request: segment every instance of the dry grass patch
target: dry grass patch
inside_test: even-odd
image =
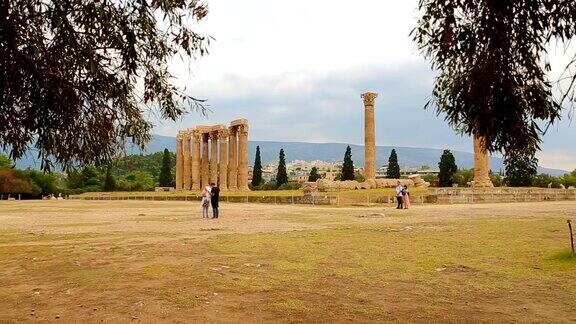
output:
[[[0,265],[4,274],[0,279],[0,318],[10,321],[54,320],[56,315],[68,322],[182,321],[217,322],[271,321],[276,322],[306,322],[353,321],[366,322],[397,321],[567,322],[576,320],[576,260],[567,250],[565,213],[576,213],[575,203],[511,204],[472,206],[425,206],[406,211],[370,208],[334,208],[258,205],[224,205],[222,220],[203,220],[190,216],[190,205],[185,203],[95,202],[62,202],[62,210],[57,205],[26,203],[24,210],[7,204],[9,213],[0,214]],[[46,210],[42,216],[32,212],[38,208]],[[380,217],[363,217],[377,212]],[[96,224],[99,231],[85,224]]]

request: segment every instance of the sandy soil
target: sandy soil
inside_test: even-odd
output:
[[[548,216],[557,223],[569,217],[576,218],[576,202],[530,203],[469,205],[416,206],[409,210],[374,207],[321,207],[286,205],[234,204],[222,206],[220,219],[202,219],[197,202],[85,201],[32,201],[10,202],[1,201],[0,206],[0,321],[14,322],[31,320],[105,322],[161,321],[184,322],[191,320],[214,322],[263,321],[287,322],[298,321],[374,321],[389,320],[412,321],[569,321],[576,320],[576,301],[570,300],[570,291],[576,284],[555,283],[549,287],[559,287],[557,301],[539,276],[526,276],[519,270],[503,270],[505,283],[516,290],[519,279],[532,288],[524,293],[527,299],[520,310],[508,310],[523,293],[513,292],[509,300],[500,287],[495,288],[483,278],[478,279],[480,271],[464,265],[440,265],[439,271],[453,276],[449,280],[415,276],[390,281],[386,289],[371,290],[371,286],[385,284],[365,281],[351,275],[345,281],[315,277],[316,272],[298,268],[298,257],[307,253],[287,250],[284,256],[273,248],[283,245],[281,235],[295,243],[286,245],[285,249],[326,234],[324,251],[335,244],[328,236],[370,231],[387,232],[427,232],[435,238],[439,229],[449,235],[465,235],[466,229],[490,243],[493,227],[479,227],[479,220],[490,226],[502,222],[503,226],[510,226],[514,221],[547,223]],[[436,287],[453,283],[465,286],[470,275],[484,285],[476,289],[496,289],[491,299],[484,299],[476,313],[467,303],[480,296],[476,290],[458,290],[449,298],[432,290]],[[290,281],[293,275],[308,278],[325,296],[299,295],[304,289]],[[326,284],[364,296],[360,300],[344,298],[341,292],[331,295]],[[261,271],[269,271],[261,278],[271,280],[265,284],[256,282],[246,286],[239,282]],[[399,298],[410,293],[420,294],[426,298],[439,298],[426,307],[426,299],[415,302]],[[576,279],[576,262],[566,267],[574,267],[574,272],[554,268],[562,279]],[[553,231],[541,234],[553,244],[566,235]],[[526,238],[539,239],[537,227],[527,229]],[[412,282],[432,280],[429,287],[415,289]],[[325,304],[344,305],[342,312],[319,305]],[[487,255],[478,264],[498,255],[487,248]],[[390,237],[392,243],[398,238],[410,243],[409,236]],[[350,255],[357,255],[356,246],[337,248],[353,250]],[[438,306],[435,302],[444,303],[451,298],[451,306]],[[285,259],[296,258],[295,264],[286,265]],[[534,317],[527,310],[537,309],[538,316]],[[351,279],[359,281],[353,286],[347,286]],[[260,255],[263,261],[248,262]],[[413,310],[423,308],[420,316]],[[388,297],[389,304],[381,303]]]

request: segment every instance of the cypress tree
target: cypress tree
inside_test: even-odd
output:
[[[286,164],[284,151],[285,150],[281,149],[279,155],[279,162],[277,174],[276,179],[276,184],[279,188],[282,184],[288,183],[288,177],[286,168]]]
[[[313,167],[310,172],[308,179],[309,182],[315,182],[321,178],[318,172],[318,168],[317,167]]]
[[[439,163],[439,171],[438,178],[440,187],[450,187],[453,185],[453,181],[452,176],[456,173],[458,169],[453,154],[448,150],[444,150]]]
[[[255,160],[253,170],[252,180],[251,183],[252,187],[256,187],[260,186],[263,182],[262,175],[262,169],[261,158],[260,149],[258,145],[256,149]]]
[[[395,149],[392,149],[388,162],[387,174],[387,178],[392,179],[399,179],[400,177],[400,168],[398,162],[398,158]]]
[[[169,187],[172,185],[171,164],[171,159],[169,151],[165,148],[163,155],[162,164],[162,166],[159,175],[159,186],[162,187]]]
[[[108,167],[106,173],[105,181],[104,186],[104,191],[112,191],[114,190],[116,185],[115,180],[112,174],[111,173],[111,167]]]
[[[355,179],[354,170],[354,165],[353,163],[351,150],[350,146],[347,146],[344,158],[340,180],[343,181],[349,180],[353,180]]]

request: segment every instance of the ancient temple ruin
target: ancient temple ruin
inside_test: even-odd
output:
[[[231,122],[229,127],[221,125],[206,126],[202,125],[184,130],[178,131],[176,150],[176,190],[199,190],[204,186],[215,183],[223,190],[248,190],[248,119],[239,119]]]

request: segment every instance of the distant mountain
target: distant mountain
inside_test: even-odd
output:
[[[260,146],[262,162],[265,164],[277,161],[279,151],[282,147],[285,152],[287,161],[300,160],[310,161],[314,160],[333,161],[342,161],[347,144],[339,143],[314,143],[292,142],[254,141],[249,141],[249,163],[252,165],[257,145]],[[386,165],[391,149],[396,148],[400,165],[416,167],[426,165],[436,168],[442,153],[441,149],[401,147],[377,146],[377,166]],[[146,154],[158,152],[167,148],[171,151],[175,152],[175,138],[171,137],[155,135],[144,152],[133,146],[127,148],[127,154]],[[474,156],[471,152],[453,151],[458,168],[469,168],[473,167]],[[364,164],[363,145],[351,145],[352,155],[355,165],[360,166]],[[18,167],[22,168],[31,167],[36,168],[40,165],[30,156],[17,162]],[[490,167],[495,172],[504,170],[503,159],[498,157],[492,157]],[[554,175],[563,175],[568,171],[540,167],[539,172]]]

